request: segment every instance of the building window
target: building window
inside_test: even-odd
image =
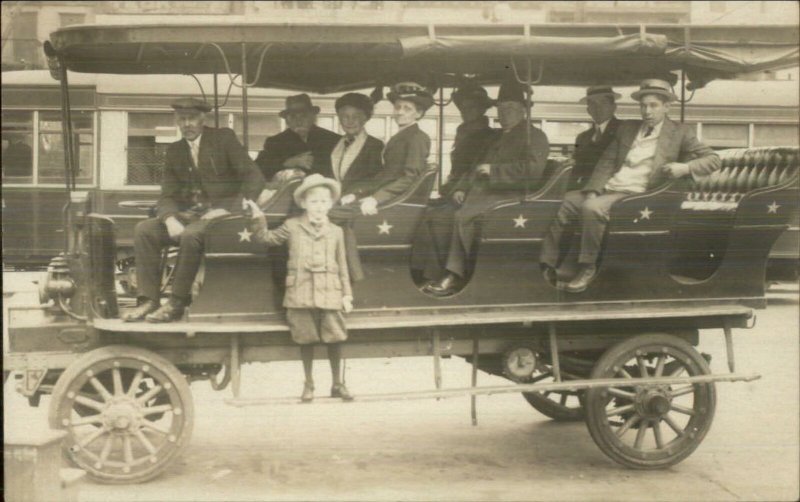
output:
[[[2,171],[2,182],[7,183],[33,183],[33,112],[27,111],[4,111],[2,113],[2,155],[0,159],[0,167]]]
[[[43,183],[65,183],[65,164],[61,114],[53,111],[43,111],[39,113],[38,170],[38,182]],[[72,111],[73,129],[73,142],[75,155],[72,166],[76,169],[76,184],[91,184],[93,180],[93,163],[94,159],[93,132],[94,127],[93,112],[89,111]]]
[[[744,124],[722,124],[704,123],[702,127],[702,133],[703,143],[714,149],[725,148],[743,148],[748,147],[749,133],[748,125]]]
[[[59,13],[60,22],[60,26],[65,27],[73,25],[84,24],[85,20],[85,14],[81,13]]]
[[[757,147],[768,146],[783,146],[798,147],[798,136],[800,133],[800,128],[795,124],[756,124],[754,127],[754,137],[753,146]]]
[[[172,143],[181,138],[172,113],[128,113],[127,163],[128,168],[126,185],[157,185],[161,182],[167,147]]]
[[[38,17],[36,12],[23,12],[14,16],[12,23],[13,57],[16,62],[23,63],[27,66],[36,66],[40,60],[39,51],[39,43],[37,36]]]

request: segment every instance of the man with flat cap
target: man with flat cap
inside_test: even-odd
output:
[[[528,190],[534,190],[541,186],[549,152],[549,143],[546,134],[532,125],[526,126],[528,102],[525,94],[531,92],[529,87],[514,80],[507,80],[499,89],[497,102],[498,116],[502,129],[500,136],[489,148],[482,160],[462,182],[467,191],[462,205],[455,211],[452,229],[452,235],[444,264],[444,275],[437,280],[427,284],[423,290],[433,295],[442,297],[454,294],[465,285],[468,267],[477,233],[476,225],[480,217],[499,202],[520,197]]]
[[[263,177],[231,129],[205,127],[205,114],[212,109],[208,104],[195,98],[182,98],[172,104],[182,139],[169,145],[166,154],[160,197],[156,209],[156,216],[139,223],[135,228],[134,239],[139,296],[137,307],[122,316],[127,321],[170,322],[181,318],[185,308],[191,301],[191,288],[202,258],[205,228],[211,220],[242,208],[242,197],[255,200],[265,185]],[[180,247],[173,279],[172,291],[168,302],[160,306],[160,264],[162,248],[176,244]]]
[[[560,263],[559,246],[565,228],[579,222],[582,228],[578,272],[563,288],[567,291],[577,293],[586,290],[596,276],[598,259],[611,208],[614,203],[632,194],[642,193],[669,180],[690,176],[696,180],[707,176],[720,167],[721,162],[716,153],[696,138],[694,127],[674,122],[667,117],[670,103],[677,100],[668,82],[651,78],[642,82],[639,90],[632,94],[632,98],[639,102],[642,120],[624,121],[599,160],[590,179],[581,190],[568,192],[544,240],[540,259],[546,279],[553,283],[557,277],[556,268]]]
[[[284,109],[278,114],[286,120],[287,129],[280,133],[265,140],[262,151],[257,155],[256,162],[267,181],[272,181],[278,173],[281,173],[275,181],[280,181],[299,170],[306,175],[317,173],[329,178],[334,178],[331,162],[331,154],[339,141],[340,135],[320,127],[315,124],[320,107],[312,105],[310,97],[306,94],[287,96]]]
[[[572,169],[568,183],[568,190],[580,190],[590,178],[599,159],[614,137],[621,121],[615,117],[615,112],[617,107],[616,102],[621,96],[608,86],[594,86],[587,89],[585,97],[581,98],[580,103],[585,104],[593,123],[591,128],[581,133],[576,137],[575,150],[572,161]]]

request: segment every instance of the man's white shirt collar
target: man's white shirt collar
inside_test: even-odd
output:
[[[661,129],[663,125],[667,119],[665,117],[661,122],[654,126],[653,131],[647,138],[655,138],[659,137]],[[643,139],[648,127],[644,121],[637,135],[637,139]]]

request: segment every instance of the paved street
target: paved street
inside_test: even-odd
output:
[[[608,460],[593,443],[583,423],[557,424],[534,411],[519,395],[509,394],[478,398],[479,426],[470,425],[469,398],[421,401],[233,408],[223,404],[230,391],[214,393],[206,381],[193,384],[196,420],[193,438],[184,456],[161,477],[149,483],[129,488],[83,483],[81,501],[242,500],[682,500],[796,500],[798,496],[800,409],[798,402],[798,288],[795,284],[776,287],[769,294],[770,307],[759,312],[755,329],[734,331],[738,371],[762,373],[763,378],[751,383],[719,383],[716,417],[711,431],[697,451],[681,464],[665,471],[643,472],[625,469]],[[348,361],[347,382],[354,394],[433,388],[432,360],[420,358]],[[303,385],[300,362],[245,366],[243,392],[246,397],[298,395]],[[5,426],[44,427],[48,398],[40,409],[30,409],[8,384],[4,392]],[[713,354],[712,370],[726,372],[724,339],[720,330],[701,331],[701,351]],[[469,366],[460,359],[444,361],[444,386],[469,385]],[[326,361],[315,367],[318,396],[326,392],[330,376]],[[30,289],[26,278],[7,281],[3,291]],[[20,292],[3,300],[33,303],[32,293]],[[501,384],[504,380],[481,374],[479,385]]]

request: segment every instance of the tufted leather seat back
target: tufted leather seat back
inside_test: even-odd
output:
[[[725,150],[717,152],[722,162],[721,168],[710,175],[693,183],[682,206],[683,209],[697,210],[734,211],[744,195],[755,190],[781,185],[798,176],[800,168],[800,158],[799,149],[795,147],[764,147],[760,148],[738,149]]]

